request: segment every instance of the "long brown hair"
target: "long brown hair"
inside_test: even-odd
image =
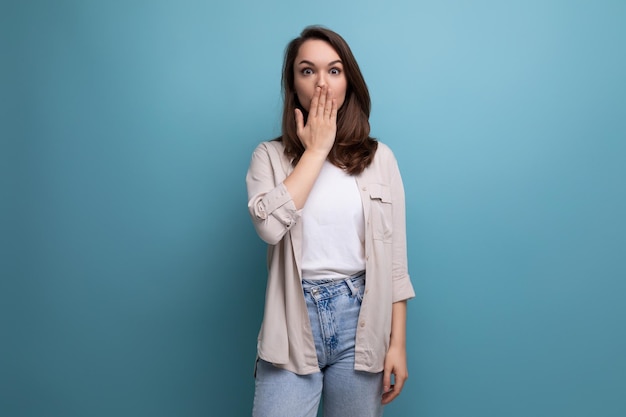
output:
[[[342,61],[347,83],[346,97],[337,115],[337,128],[336,139],[327,159],[334,165],[353,175],[359,174],[372,162],[378,145],[377,141],[369,136],[370,132],[369,118],[371,107],[371,103],[368,89],[358,65],[346,41],[338,34],[326,28],[318,26],[309,26],[303,30],[299,37],[292,40],[286,47],[282,77],[282,86],[284,97],[284,104],[282,122],[282,134],[281,139],[285,147],[285,154],[292,159],[294,165],[298,162],[305,149],[297,135],[294,109],[299,108],[303,113],[306,121],[307,112],[301,105],[297,97],[294,85],[294,63],[301,46],[305,41],[313,39],[325,41],[336,51]]]

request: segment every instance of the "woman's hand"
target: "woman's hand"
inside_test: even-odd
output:
[[[392,327],[389,350],[386,355],[384,364],[382,404],[387,404],[394,400],[400,393],[408,376],[407,360],[406,355],[406,309],[407,305],[406,300],[393,303],[392,308]],[[394,375],[394,385],[391,384],[391,375]]]
[[[336,137],[337,125],[336,127],[337,111],[336,101],[332,96],[332,91],[326,86],[321,87],[317,87],[309,109],[309,113],[306,125],[304,125],[304,118],[302,113],[299,109],[295,109],[295,117],[297,126],[297,134],[306,151],[311,151],[323,156],[324,160],[332,148]]]
[[[332,93],[327,86],[317,88],[311,102],[306,126],[304,125],[303,114],[299,109],[295,109],[295,115],[297,127],[297,134],[304,147],[305,151],[291,173],[283,182],[297,209],[303,208],[309,194],[334,143],[336,135],[336,129],[337,109],[336,100],[332,98]]]
[[[408,376],[408,372],[405,346],[395,345],[392,344],[389,349],[385,358],[383,378],[383,387],[382,404],[387,404],[394,400],[399,395]],[[391,375],[394,375],[394,385],[391,384]]]

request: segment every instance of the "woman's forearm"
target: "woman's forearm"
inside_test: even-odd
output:
[[[392,304],[392,316],[390,346],[399,346],[406,347],[406,326],[407,304],[406,299]]]
[[[326,158],[327,154],[306,150],[301,157],[291,174],[285,179],[283,183],[290,195],[297,209],[303,208],[310,192],[320,172]]]

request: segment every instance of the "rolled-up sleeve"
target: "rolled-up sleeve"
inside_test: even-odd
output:
[[[396,159],[392,156],[390,161],[391,173],[391,186],[393,198],[393,228],[394,232],[392,246],[392,268],[393,290],[393,302],[400,301],[415,297],[415,293],[409,277],[408,268],[406,232],[406,220],[405,195],[403,183]]]
[[[300,219],[301,210],[297,210],[291,196],[282,182],[286,176],[279,158],[270,156],[269,144],[262,143],[254,151],[246,177],[246,182],[248,193],[248,208],[255,228],[259,236],[267,243],[273,245],[277,244],[288,230]]]

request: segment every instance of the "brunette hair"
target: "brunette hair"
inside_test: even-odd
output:
[[[291,41],[286,48],[281,82],[284,96],[284,103],[282,121],[282,134],[281,139],[285,148],[285,154],[292,159],[293,166],[297,163],[304,152],[304,147],[298,137],[294,112],[294,108],[300,108],[306,120],[308,114],[299,102],[294,85],[294,64],[301,45],[306,41],[313,39],[325,41],[336,51],[342,61],[347,84],[346,94],[344,102],[337,114],[337,130],[335,142],[328,156],[328,160],[334,165],[345,170],[348,174],[355,175],[361,173],[373,160],[378,145],[377,141],[369,136],[370,132],[369,118],[371,105],[368,89],[358,65],[346,41],[338,34],[326,28],[318,26],[310,26],[305,28],[299,36]]]

